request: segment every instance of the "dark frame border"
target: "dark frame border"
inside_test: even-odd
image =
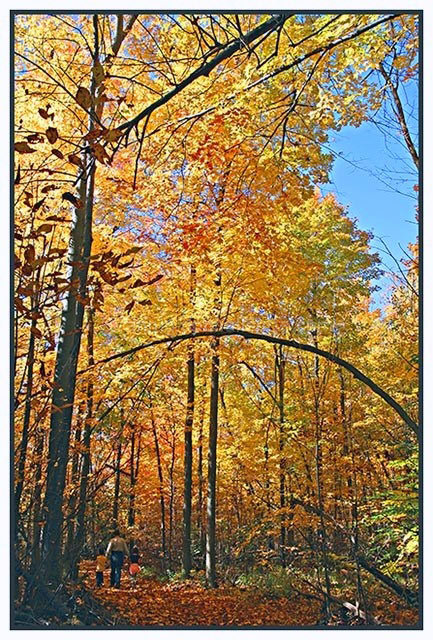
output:
[[[10,350],[10,630],[76,631],[93,630],[115,631],[122,630],[295,630],[341,630],[362,631],[385,630],[423,630],[424,608],[424,567],[423,563],[424,555],[424,497],[423,474],[424,466],[423,433],[424,420],[423,355],[424,269],[424,155],[423,123],[424,111],[423,106],[424,84],[424,26],[422,9],[376,9],[359,9],[347,10],[329,9],[305,10],[217,9],[130,10],[126,9],[90,10],[82,9],[70,10],[16,9],[10,10],[10,124],[10,269],[10,330],[9,334]],[[15,531],[14,506],[14,377],[13,373],[14,355],[13,327],[14,317],[14,184],[14,152],[13,148],[14,136],[15,99],[14,80],[14,27],[15,17],[21,15],[73,15],[77,14],[98,15],[136,14],[140,15],[169,14],[177,15],[188,14],[208,14],[269,15],[273,14],[332,15],[380,15],[398,10],[405,14],[418,16],[419,24],[419,70],[418,103],[419,114],[418,131],[420,164],[419,169],[419,194],[418,198],[419,214],[418,232],[419,238],[419,274],[418,278],[420,295],[418,309],[419,407],[419,422],[420,426],[418,455],[419,461],[419,576],[418,580],[419,592],[419,619],[416,625],[327,626],[323,625],[285,626],[127,626],[120,625],[114,627],[98,626],[76,626],[72,625],[50,626],[49,628],[18,625],[14,623],[14,588],[15,580],[14,537]]]

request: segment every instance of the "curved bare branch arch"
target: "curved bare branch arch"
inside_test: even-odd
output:
[[[353,365],[335,354],[308,344],[300,343],[294,340],[290,340],[276,337],[271,335],[251,332],[235,328],[217,330],[201,331],[162,338],[146,343],[142,344],[130,349],[110,356],[99,361],[95,364],[101,364],[131,355],[149,347],[167,343],[174,343],[201,337],[214,337],[239,336],[244,338],[264,341],[269,343],[281,345],[315,354],[324,358],[342,367],[351,373],[354,377],[362,382],[371,389],[374,393],[382,398],[387,404],[393,408],[406,424],[418,437],[419,433],[419,426],[408,414],[397,401],[372,380]]]

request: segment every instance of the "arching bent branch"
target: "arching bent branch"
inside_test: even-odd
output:
[[[342,367],[351,373],[354,377],[362,382],[383,399],[388,405],[392,407],[417,436],[419,431],[418,424],[413,420],[410,417],[399,403],[380,387],[353,365],[341,358],[329,352],[316,347],[312,345],[300,343],[294,340],[289,340],[280,338],[265,334],[255,333],[239,329],[224,329],[220,330],[201,331],[193,333],[184,334],[163,338],[147,343],[139,345],[133,348],[110,356],[96,363],[101,364],[116,359],[128,356],[149,347],[167,343],[174,343],[186,340],[203,337],[209,337],[240,336],[246,339],[252,339],[264,341],[269,343],[282,345],[296,349],[309,352],[320,356]]]

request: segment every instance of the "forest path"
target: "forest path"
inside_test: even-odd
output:
[[[113,616],[129,620],[131,625],[144,626],[185,627],[198,626],[251,626],[301,626],[315,625],[320,615],[320,603],[299,597],[289,598],[266,598],[254,589],[244,589],[225,585],[213,590],[207,589],[195,581],[173,582],[164,583],[154,578],[139,577],[134,584],[127,572],[123,570],[120,589],[109,587],[110,569],[104,571],[104,586],[96,589],[93,564],[89,561],[82,564],[84,583],[95,599],[103,605]]]

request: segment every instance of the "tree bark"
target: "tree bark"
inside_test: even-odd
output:
[[[128,526],[133,527],[135,520],[135,511],[134,507],[135,497],[135,482],[136,482],[134,465],[135,449],[135,434],[134,427],[132,427],[131,436],[131,443],[130,466],[130,490],[129,499],[128,522]]]
[[[20,515],[20,503],[24,484],[25,470],[28,442],[31,410],[31,399],[33,387],[33,373],[34,363],[35,341],[35,336],[32,330],[35,330],[37,321],[36,318],[32,318],[30,333],[28,357],[27,382],[24,416],[22,436],[19,451],[19,457],[16,474],[17,479],[15,491],[15,527],[17,528]]]
[[[61,317],[61,325],[57,348],[52,399],[46,488],[44,506],[43,561],[41,567],[47,581],[59,584],[61,577],[61,553],[63,522],[62,506],[66,475],[72,416],[75,394],[77,367],[82,331],[87,279],[92,241],[92,226],[96,162],[95,158],[83,152],[83,165],[88,167],[80,179],[79,194],[81,205],[74,210],[69,249],[68,262],[71,266],[68,276],[69,285]],[[104,102],[102,101],[95,107],[98,94],[94,73],[89,87],[93,105],[90,107],[88,133],[94,129],[94,122],[101,119]],[[99,64],[99,33],[98,14],[93,14],[93,23],[94,48],[92,53],[93,65]],[[117,55],[121,41],[113,55]],[[127,34],[122,30],[122,38]]]
[[[113,505],[113,513],[112,517],[113,523],[113,527],[117,528],[118,524],[119,508],[120,480],[120,469],[122,450],[122,444],[120,438],[117,449],[116,461],[115,465],[116,469],[115,476],[115,485]]]
[[[41,511],[42,499],[42,475],[43,471],[42,466],[42,460],[44,445],[45,433],[41,427],[36,431],[36,467],[34,480],[35,484],[35,489],[33,497],[33,516],[32,547],[30,572],[33,576],[40,564],[41,544],[41,519],[42,515]]]
[[[184,437],[184,493],[183,516],[183,570],[185,577],[189,577],[192,565],[191,554],[191,528],[192,506],[192,467],[193,463],[192,434],[194,415],[195,379],[195,356],[192,344],[188,344],[188,350],[187,373],[187,407]],[[196,284],[196,269],[194,265],[191,265],[190,272],[190,291],[191,317],[190,321],[191,331],[195,330],[194,308]]]
[[[203,402],[199,425],[199,437],[198,441],[197,464],[198,486],[197,509],[197,529],[199,533],[200,554],[202,566],[203,568],[205,564],[205,530],[203,518],[203,433],[204,411],[204,404]]]
[[[70,285],[62,315],[61,328],[57,351],[51,414],[46,490],[44,507],[45,515],[43,554],[44,558],[43,569],[47,579],[54,582],[60,581],[61,575],[60,568],[63,518],[62,513],[62,506],[67,467],[72,415],[75,392],[76,373],[82,330],[84,307],[80,299],[85,298],[87,276],[90,254],[95,169],[93,165],[88,178],[81,179],[80,196],[84,206],[75,210],[70,250],[69,262],[74,263],[69,279]]]
[[[80,416],[78,415],[77,419],[78,423],[75,430],[75,450],[73,451],[71,467],[71,483],[70,494],[67,507],[67,533],[64,556],[66,560],[66,564],[69,564],[73,560],[73,556],[75,533],[76,528],[75,525],[77,498],[77,484],[79,476],[79,458],[78,447],[81,441],[81,431]]]
[[[279,494],[281,514],[280,535],[280,554],[282,567],[286,567],[286,552],[285,548],[286,542],[286,527],[284,523],[287,517],[284,511],[286,504],[286,461],[284,452],[286,435],[285,433],[284,398],[285,364],[282,347],[280,344],[276,358],[275,364],[278,383],[278,399],[279,421]]]
[[[219,382],[219,357],[218,352],[219,342],[219,338],[215,338],[213,345],[213,353],[211,365],[211,385],[210,408],[209,438],[208,459],[208,480],[206,542],[206,579],[209,586],[213,588],[217,586],[216,581],[216,476],[217,454],[218,412]]]
[[[76,535],[73,547],[71,576],[75,581],[78,577],[78,570],[79,556],[85,543],[86,533],[86,508],[88,497],[88,481],[90,469],[91,451],[91,438],[93,414],[93,397],[94,387],[92,379],[90,379],[87,386],[86,413],[84,425],[82,463],[78,502]],[[94,311],[92,306],[88,306],[88,313],[87,356],[90,367],[94,361]]]
[[[192,432],[194,412],[194,395],[195,391],[194,378],[194,350],[190,347],[187,366],[188,376],[187,405],[187,411],[184,438],[184,493],[183,516],[183,570],[185,577],[189,577],[192,565],[191,556],[191,539],[192,487]]]
[[[164,497],[163,474],[157,431],[152,407],[151,410],[151,418],[152,430],[154,438],[159,483],[160,506],[161,524],[161,541],[163,564],[163,568],[167,569],[167,551],[166,536],[165,513],[165,501]]]

